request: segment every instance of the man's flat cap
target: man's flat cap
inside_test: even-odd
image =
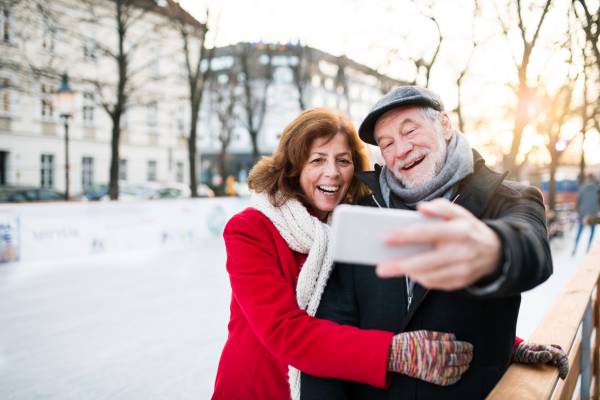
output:
[[[370,144],[377,145],[374,136],[374,128],[377,121],[384,113],[394,108],[405,106],[423,106],[430,107],[438,111],[444,111],[444,106],[442,100],[437,94],[425,88],[417,86],[400,86],[390,91],[375,104],[361,124],[359,128],[359,136],[365,142]]]

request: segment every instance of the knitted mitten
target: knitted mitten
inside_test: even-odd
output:
[[[513,362],[528,364],[543,363],[550,363],[557,366],[560,378],[565,379],[568,373],[569,367],[569,362],[567,354],[563,351],[561,347],[557,345],[547,345],[525,342],[520,342],[513,353]]]
[[[454,334],[422,330],[398,334],[393,337],[388,360],[388,370],[400,373],[432,383],[443,386],[451,385],[457,382],[468,368],[473,355],[473,347],[470,343],[456,340]]]

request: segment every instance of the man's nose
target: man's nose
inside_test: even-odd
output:
[[[399,140],[397,140],[395,144],[395,158],[400,159],[404,158],[413,148],[413,144],[409,141]]]

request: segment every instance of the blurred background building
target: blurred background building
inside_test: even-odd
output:
[[[121,12],[126,13],[121,27],[112,2],[61,0],[50,2],[29,1],[1,3],[0,118],[0,185],[26,185],[65,191],[65,168],[69,169],[71,195],[82,192],[107,191],[117,108],[119,108],[118,177],[122,190],[128,185],[149,182],[188,183],[190,178],[189,152],[190,112],[189,77],[181,33],[183,27],[193,38],[202,39],[206,27],[172,1],[129,1]],[[210,55],[194,54],[205,85],[198,113],[196,165],[197,180],[218,187],[229,174],[243,182],[256,157],[273,152],[283,127],[304,108],[322,105],[346,111],[356,123],[380,95],[400,82],[343,56],[337,56],[300,44],[240,43],[212,49]],[[75,103],[67,116],[68,144],[61,110],[57,109],[55,94],[66,72]],[[120,83],[125,86],[122,101],[118,93]],[[127,67],[125,83],[118,70]],[[66,145],[69,149],[69,163],[65,161]],[[125,27],[125,35],[118,30]]]

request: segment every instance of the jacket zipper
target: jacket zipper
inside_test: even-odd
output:
[[[414,288],[414,281],[412,281],[409,277],[405,276],[405,280],[407,295],[407,311],[409,310],[413,300]],[[374,194],[371,195],[371,196],[373,200],[378,207],[379,208],[383,208],[379,202],[377,200]],[[451,203],[455,203],[458,198],[460,197],[460,193],[457,193],[455,197],[451,200]],[[390,207],[385,207],[388,208]]]

